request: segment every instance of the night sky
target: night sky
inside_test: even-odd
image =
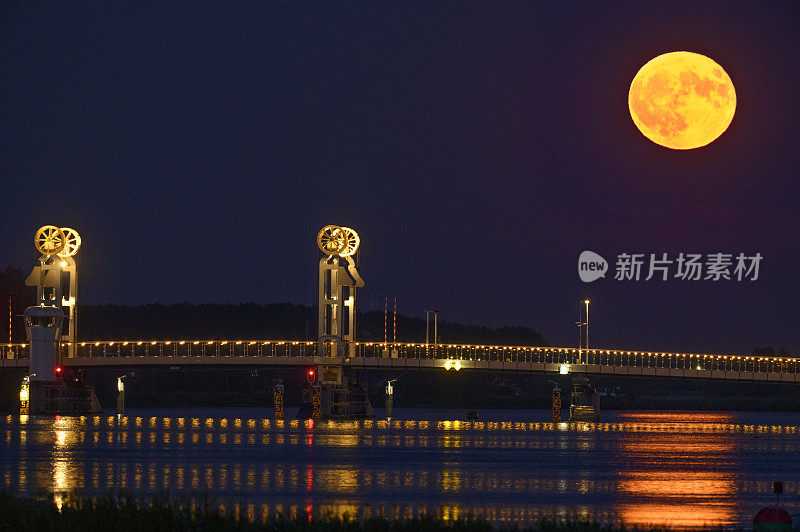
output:
[[[590,344],[601,347],[745,353],[765,344],[800,352],[800,271],[798,174],[800,170],[800,2],[651,2],[626,2],[412,3],[236,3],[82,7],[75,3],[46,8],[28,3],[4,3],[0,10],[1,106],[0,115],[0,267],[32,268],[37,255],[32,240],[37,227],[47,224],[74,227],[84,238],[80,258],[81,303],[214,302],[316,302],[317,231],[326,223],[354,227],[362,238],[359,270],[368,285],[359,294],[360,309],[383,308],[383,295],[397,296],[400,313],[422,317],[424,308],[439,308],[440,319],[473,324],[532,326],[554,345],[576,345],[580,300],[591,298]],[[730,128],[713,144],[696,150],[674,151],[653,144],[636,129],[626,105],[630,82],[643,64],[660,53],[685,49],[707,55],[724,67],[736,87],[737,110]],[[616,281],[612,275],[618,253],[762,253],[761,271],[757,281]],[[611,263],[612,273],[589,285],[579,280],[576,260],[583,249],[598,252]],[[400,331],[399,340],[420,339],[425,331]]]

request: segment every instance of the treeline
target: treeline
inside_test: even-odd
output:
[[[36,304],[36,288],[25,286],[26,273],[19,269],[11,268],[6,268],[0,271],[0,325],[0,343],[9,342],[9,310],[12,317],[11,322],[11,337],[13,342],[24,342],[26,338],[23,319],[19,318],[25,308]]]
[[[317,336],[317,308],[286,303],[274,304],[260,304],[248,303],[236,305],[179,303],[170,305],[152,304],[137,306],[103,305],[96,306],[86,305],[79,307],[78,314],[79,339],[88,341],[101,340],[156,340],[179,339],[203,340],[222,339],[250,340],[261,339],[288,340],[315,340]],[[458,343],[504,345],[548,345],[540,333],[528,327],[503,327],[497,329],[446,322],[439,322],[440,343]],[[357,312],[356,325],[356,338],[361,341],[384,341],[384,313],[379,311]],[[397,315],[397,342],[421,342],[425,340],[426,320]],[[392,342],[392,317],[389,315],[388,338]],[[431,323],[431,341],[433,341],[433,324]]]
[[[78,305],[78,339],[85,341],[115,340],[220,339],[236,339],[315,340],[317,336],[317,308],[286,303],[272,304],[177,304],[151,304],[136,306],[106,305]],[[441,343],[469,343],[503,345],[548,345],[540,333],[528,327],[505,327],[497,329],[446,322],[439,322],[439,336]],[[23,320],[18,317],[25,308],[35,304],[35,288],[25,286],[26,273],[22,269],[7,268],[0,271],[0,308],[5,309],[5,319],[0,319],[0,343],[7,342],[9,337],[8,310],[11,302],[12,342],[26,342]],[[356,336],[359,341],[384,341],[384,314],[378,311],[358,312]],[[426,325],[423,319],[397,315],[397,342],[424,342]],[[389,315],[388,338],[392,341],[392,317]],[[431,341],[433,341],[433,324],[431,323]]]
[[[249,303],[236,305],[179,303],[170,305],[154,304],[135,306],[105,305],[82,305],[78,307],[78,340],[93,341],[105,340],[239,339],[316,340],[317,314],[316,308],[286,303],[274,304],[259,304]],[[7,267],[0,272],[0,343],[9,342],[9,310],[11,315],[11,340],[20,343],[26,341],[23,320],[19,317],[26,308],[36,303],[35,288],[26,286],[24,282],[27,274],[21,269]],[[540,333],[528,327],[514,326],[495,329],[443,321],[439,323],[440,343],[547,346],[547,342]],[[361,341],[384,341],[384,315],[381,311],[358,312],[356,338]],[[424,342],[426,325],[424,319],[397,315],[397,342]],[[788,356],[786,348],[756,347],[751,353],[758,356]],[[392,342],[392,315],[388,320],[388,340]],[[433,324],[429,333],[433,342]]]

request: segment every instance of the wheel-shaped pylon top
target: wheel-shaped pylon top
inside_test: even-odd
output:
[[[344,235],[344,233],[340,227],[335,225],[327,225],[320,230],[317,236],[317,244],[319,249],[324,253],[328,255],[338,255],[346,246]]]
[[[346,227],[341,227],[341,230],[344,236],[345,246],[339,253],[340,256],[345,257],[355,254],[360,244],[360,239],[357,233],[353,229]]]
[[[67,241],[64,231],[58,227],[50,225],[45,225],[38,229],[35,235],[34,242],[36,248],[41,254],[49,256],[59,254],[65,248]]]
[[[65,227],[61,228],[65,235],[65,241],[66,243],[64,249],[58,253],[59,257],[64,258],[75,255],[78,251],[81,245],[81,238],[77,231],[71,228]]]

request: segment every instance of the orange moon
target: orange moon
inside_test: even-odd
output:
[[[725,132],[732,120],[736,109],[736,94],[730,78],[721,66],[706,56],[692,52],[680,51],[662,54],[649,61],[638,71],[631,84],[628,101],[631,116],[635,124],[645,137],[662,146],[673,149],[686,150],[704,146],[712,142]]]

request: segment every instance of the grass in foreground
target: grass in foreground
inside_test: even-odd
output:
[[[665,530],[661,529],[639,529],[585,522],[558,522],[544,521],[524,529],[499,528],[480,520],[445,521],[432,517],[424,517],[405,520],[392,520],[373,518],[361,521],[333,516],[309,519],[307,515],[294,518],[276,517],[264,523],[223,515],[213,504],[212,499],[206,499],[203,504],[191,504],[186,498],[170,498],[167,494],[140,498],[123,493],[95,498],[89,498],[76,494],[65,497],[60,511],[51,496],[43,500],[0,491],[0,530],[51,532],[80,531],[234,531],[305,532],[492,532],[500,530],[516,530],[532,532],[621,532],[631,530]]]

